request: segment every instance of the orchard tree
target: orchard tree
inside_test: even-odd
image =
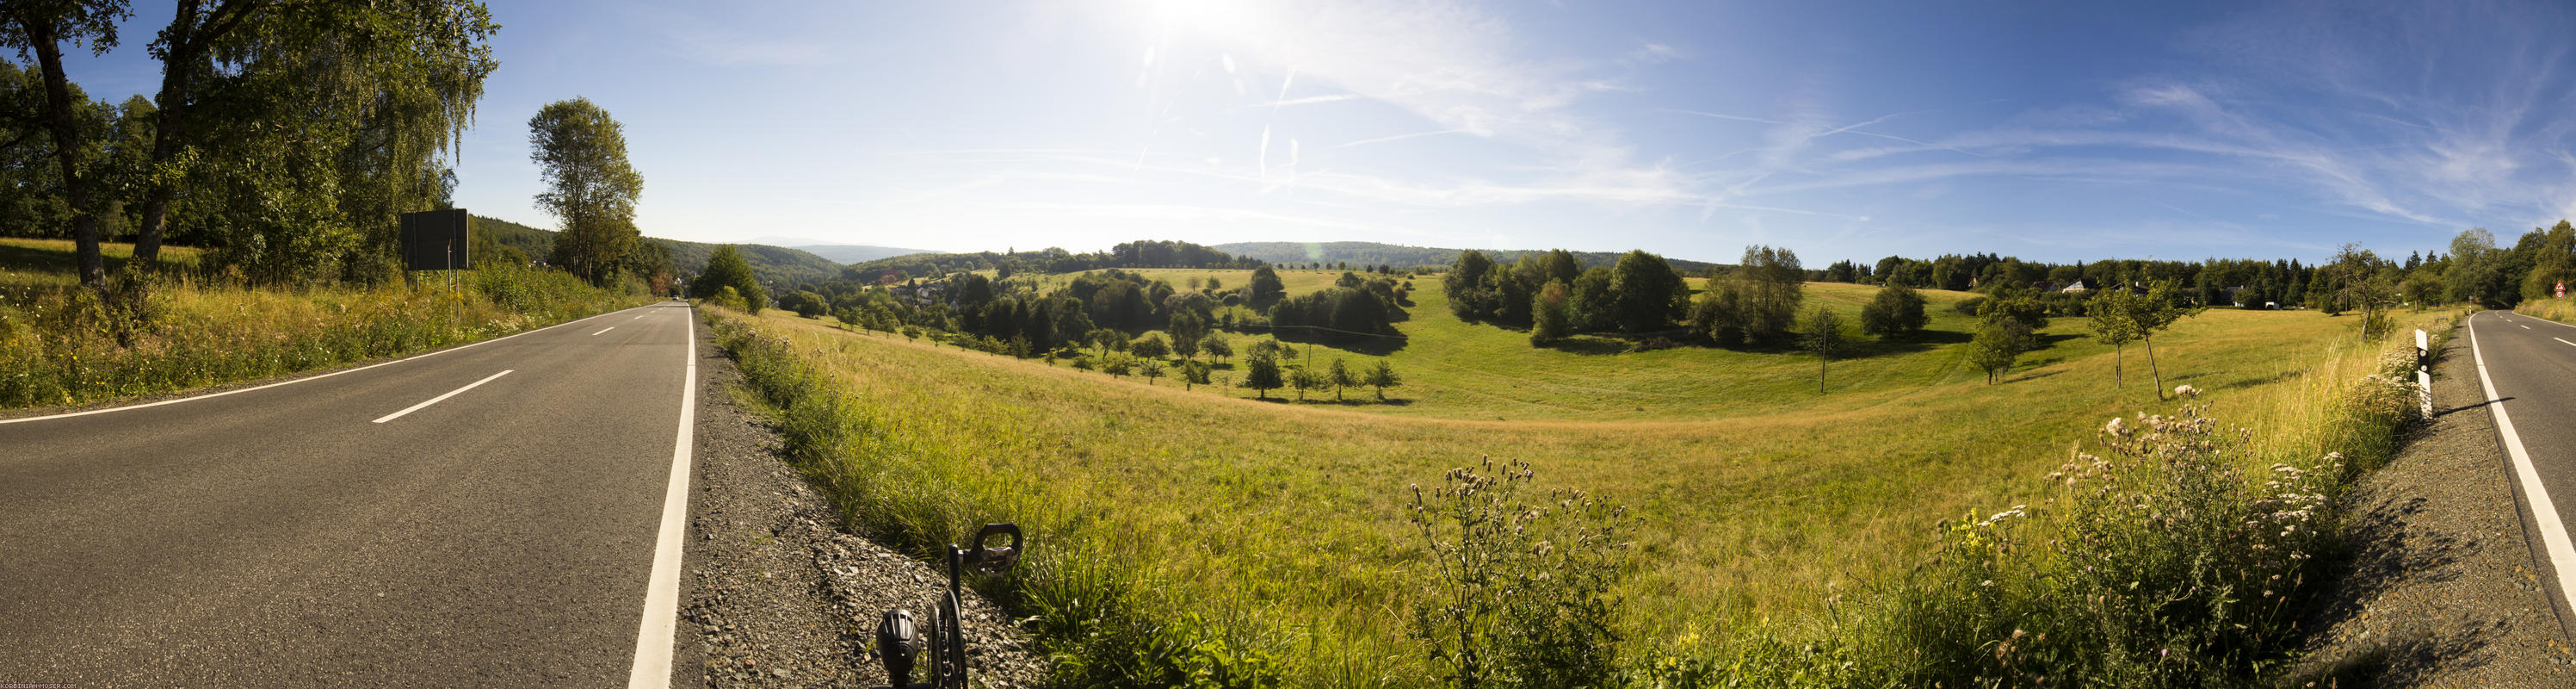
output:
[[[1802,347],[1819,358],[1819,394],[1825,393],[1825,367],[1827,362],[1845,352],[1849,345],[1848,335],[1843,332],[1842,318],[1833,311],[1821,306],[1811,311],[1799,324],[1799,336]]]
[[[1148,380],[1149,386],[1165,373],[1165,366],[1160,360],[1149,358],[1139,362],[1139,374]]]
[[[560,221],[563,228],[555,242],[553,262],[598,285],[607,285],[640,233],[632,221],[644,180],[629,164],[621,125],[603,109],[582,97],[547,104],[530,120],[532,156],[549,188],[535,197],[541,207]]]
[[[1282,388],[1285,384],[1276,355],[1267,351],[1255,351],[1248,361],[1248,369],[1242,385],[1256,390],[1256,399],[1266,398],[1266,390]]]
[[[1129,351],[1137,356],[1149,359],[1160,359],[1169,355],[1170,351],[1169,347],[1161,335],[1148,335],[1132,342],[1129,347]]]
[[[1322,372],[1305,367],[1301,367],[1289,373],[1290,385],[1298,391],[1298,401],[1304,401],[1306,391],[1323,387],[1330,382]]]
[[[1211,332],[1200,341],[1199,348],[1213,358],[1221,360],[1232,357],[1234,353],[1228,341],[1222,335]]]
[[[2166,398],[2153,347],[2153,334],[2166,330],[2179,319],[2198,315],[2204,309],[2177,307],[2174,303],[2175,284],[2169,280],[2156,280],[2145,297],[2131,301],[2128,316],[2138,337],[2145,345],[2150,358],[2151,371],[2155,378],[2159,401]]]
[[[1400,386],[1402,381],[1386,359],[1379,359],[1375,365],[1368,373],[1364,382],[1374,387],[1376,391],[1377,398],[1381,401],[1385,400],[1384,392],[1385,388]]]
[[[1986,373],[1986,382],[1990,385],[1999,381],[2012,369],[2020,355],[2032,348],[2032,331],[2024,322],[2008,319],[1991,319],[1983,321],[1969,344],[1968,355],[1971,362]]]
[[[1346,387],[1359,385],[1360,381],[1358,377],[1347,365],[1344,360],[1337,358],[1331,361],[1326,374],[1326,381],[1334,388],[1337,402],[1343,400],[1343,392]]]
[[[2115,346],[2115,391],[2124,385],[2124,344],[2138,340],[2140,336],[2135,315],[2139,307],[2135,302],[2141,299],[2124,286],[2099,290],[2095,296],[2087,301],[2087,312],[2094,340]]]
[[[1192,360],[1183,362],[1179,367],[1180,376],[1185,382],[1185,390],[1190,390],[1195,384],[1210,384],[1210,368],[1205,362]]]

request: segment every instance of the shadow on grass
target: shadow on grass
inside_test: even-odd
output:
[[[36,248],[0,243],[0,267],[68,277],[77,276],[76,254],[70,252]],[[118,273],[131,258],[112,255],[103,255],[103,265],[106,273],[112,276]]]

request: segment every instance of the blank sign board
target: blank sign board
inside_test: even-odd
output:
[[[400,238],[401,250],[407,270],[470,269],[470,252],[469,214],[463,208],[402,214],[400,224]]]

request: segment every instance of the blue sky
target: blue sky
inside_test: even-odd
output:
[[[2576,20],[2563,5],[2499,3],[1704,2],[1537,3],[1176,1],[975,3],[563,1],[494,3],[500,66],[457,157],[460,204],[482,214],[552,227],[531,201],[540,183],[527,157],[525,120],[547,101],[586,95],[626,124],[631,158],[647,180],[638,220],[649,235],[708,241],[792,238],[941,250],[1094,249],[1138,237],[1199,242],[1364,240],[1429,246],[1655,251],[1679,258],[1732,262],[1747,244],[1789,246],[1813,267],[1841,259],[1989,252],[2055,261],[2124,257],[2322,258],[2347,241],[2399,257],[2479,226],[2505,237],[2576,214]],[[158,83],[142,47],[169,9],[145,0],[119,51],[73,70],[94,95],[120,98]]]

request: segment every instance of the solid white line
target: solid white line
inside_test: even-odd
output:
[[[675,639],[677,586],[687,507],[687,494],[694,437],[694,403],[695,373],[693,316],[684,316],[686,370],[673,457],[652,566],[628,685],[630,689],[660,689],[668,687]]]
[[[599,335],[614,329],[615,326],[612,326],[593,333],[592,336]]]
[[[505,336],[365,366],[253,387],[140,404],[42,416],[0,420],[0,425],[74,417],[154,407],[226,396],[316,380],[448,353],[577,323],[610,314],[604,313],[554,325]]]
[[[2470,330],[2473,352],[2487,399],[2495,401],[2488,405],[2508,453],[2513,462],[2516,476],[2523,488],[2552,565],[2556,572],[2563,605],[2576,610],[2576,543],[2571,543],[2571,538],[2512,423],[2485,363],[2473,325]]]
[[[460,394],[512,372],[512,370],[505,370],[485,378],[404,409],[374,420],[373,423],[382,424]]]

